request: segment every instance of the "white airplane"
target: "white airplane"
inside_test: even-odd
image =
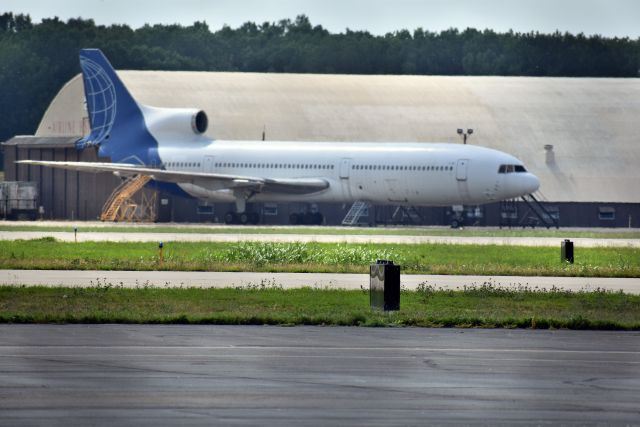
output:
[[[84,49],[79,53],[91,132],[77,142],[77,148],[98,147],[99,156],[111,158],[112,163],[23,160],[16,163],[53,167],[86,172],[109,172],[121,176],[148,175],[153,179],[150,183],[165,191],[180,191],[199,199],[214,202],[236,202],[236,211],[225,214],[226,223],[257,223],[260,217],[246,210],[246,202],[306,202],[310,203],[363,201],[378,205],[431,206],[478,205],[523,196],[534,192],[540,187],[538,178],[527,171],[520,160],[503,152],[478,146],[446,143],[381,143],[234,141],[211,140],[205,136],[208,120],[205,112],[191,109],[157,108],[136,103],[102,52],[96,49]],[[313,219],[317,224],[323,221],[318,212]]]

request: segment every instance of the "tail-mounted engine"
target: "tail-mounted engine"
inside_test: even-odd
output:
[[[175,142],[181,140],[192,140],[194,136],[198,137],[202,135],[207,131],[209,122],[207,115],[204,111],[195,109],[169,108],[162,108],[143,106],[143,112],[147,126],[153,135],[162,139],[168,138]]]

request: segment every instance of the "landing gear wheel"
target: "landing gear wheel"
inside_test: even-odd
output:
[[[253,212],[249,214],[249,223],[253,225],[257,225],[260,221],[260,215],[257,213]]]
[[[224,220],[225,224],[233,224],[237,223],[238,217],[237,219],[237,215],[233,212],[227,212],[224,216]]]
[[[456,229],[460,227],[460,223],[457,219],[453,219],[451,222],[451,228]]]
[[[249,214],[245,212],[238,214],[238,219],[240,223],[240,224],[245,225],[249,222]]]

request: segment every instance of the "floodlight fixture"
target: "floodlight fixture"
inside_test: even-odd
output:
[[[467,128],[466,133],[463,128],[459,128],[458,127],[457,132],[463,139],[463,144],[466,144],[468,136],[469,136],[474,133],[472,128]]]

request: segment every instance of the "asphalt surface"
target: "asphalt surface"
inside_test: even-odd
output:
[[[523,425],[638,425],[640,416],[640,332],[421,329],[310,327],[263,327],[112,325],[1,325],[0,330],[0,425],[110,425],[162,426],[167,425]]]
[[[276,285],[286,288],[315,287],[334,289],[360,289],[369,287],[369,278],[367,274],[295,273],[221,272],[146,271],[102,271],[80,270],[0,270],[0,285],[10,285],[14,286],[27,285],[82,287],[104,285],[122,286],[135,288],[144,286],[165,287],[231,287],[257,285],[271,286]],[[550,289],[554,287],[575,291],[603,289],[615,291],[621,290],[631,294],[640,294],[640,278],[596,278],[574,277],[510,276],[495,276],[408,275],[404,273],[401,277],[401,284],[405,289],[414,290],[422,283],[445,289],[456,289],[465,286],[477,286],[489,283],[495,286],[510,288],[522,286]]]

